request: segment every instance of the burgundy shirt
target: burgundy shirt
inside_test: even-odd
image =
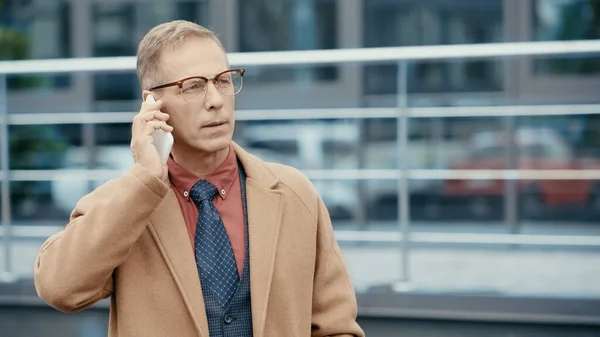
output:
[[[230,145],[229,154],[223,163],[214,171],[204,178],[218,188],[218,192],[213,202],[221,217],[231,242],[240,278],[242,273],[245,251],[245,226],[237,159],[232,146]],[[190,189],[200,178],[177,164],[173,159],[169,157],[168,164],[169,177],[182,211],[192,246],[194,246],[194,241],[199,211],[195,203],[189,196]]]

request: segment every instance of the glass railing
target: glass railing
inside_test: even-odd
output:
[[[229,54],[231,66],[247,67],[248,78],[238,101],[235,141],[263,159],[296,166],[312,180],[329,209],[337,239],[341,242],[357,291],[366,291],[379,284],[392,284],[394,289],[442,292],[490,292],[498,294],[555,294],[600,298],[599,268],[590,267],[600,254],[600,152],[596,150],[600,137],[600,102],[595,95],[578,95],[577,87],[553,87],[542,96],[535,89],[544,84],[533,72],[523,73],[533,58],[582,57],[598,63],[600,41],[572,41],[303,51]],[[97,83],[91,80],[93,74],[134,74],[135,57],[116,57],[0,62],[0,159],[3,279],[31,277],[35,248],[50,235],[63,228],[77,200],[107,180],[119,175],[132,164],[129,146],[129,124],[139,105],[137,99],[108,101],[93,98]],[[10,78],[71,74],[75,85],[60,91],[6,89]],[[290,75],[284,82],[259,75],[269,68],[286,69]],[[335,76],[322,80],[308,68],[336,65]],[[600,78],[573,77],[587,83],[600,83]],[[569,270],[557,272],[556,262]],[[485,60],[485,67],[477,67],[477,60]],[[100,90],[122,90],[119,85]]]

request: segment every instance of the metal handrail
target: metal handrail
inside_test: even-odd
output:
[[[592,169],[494,169],[490,170],[478,169],[413,169],[407,169],[407,178],[411,180],[527,180],[531,181],[548,180],[600,180],[600,169]],[[102,181],[119,177],[126,171],[117,169],[65,169],[39,170],[9,170],[9,181],[57,181],[61,180],[78,181]],[[395,169],[310,169],[301,171],[311,180],[399,180],[403,175],[402,171]],[[0,171],[0,178],[4,177]]]
[[[230,64],[238,66],[270,66],[293,65],[312,65],[354,63],[380,63],[417,60],[505,57],[512,56],[531,56],[588,53],[600,53],[600,40],[576,40],[569,41],[520,42],[475,44],[421,46],[335,49],[327,50],[310,50],[292,51],[228,53]],[[82,72],[117,71],[130,71],[136,69],[136,56],[122,56],[120,57],[103,57],[31,60],[0,61],[0,74],[65,73]]]
[[[465,117],[496,117],[519,116],[555,116],[600,114],[600,104],[564,104],[560,105],[519,105],[497,106],[470,106],[448,107],[410,107],[405,110],[411,118]],[[398,108],[368,108],[337,108],[321,109],[317,108],[305,109],[246,109],[236,110],[236,120],[241,121],[272,120],[304,120],[327,119],[361,119],[396,118],[398,114]],[[8,115],[8,125],[15,125],[79,124],[126,123],[131,123],[132,119],[136,112],[132,111],[116,112],[83,112],[45,113],[22,113]],[[0,123],[3,122],[0,116]]]
[[[576,247],[600,247],[600,235],[565,235],[535,234],[476,233],[457,233],[445,232],[441,233],[429,232],[412,232],[409,240],[411,244],[453,244],[476,245],[522,245]],[[373,231],[338,229],[334,228],[334,234],[337,241],[348,243],[362,242],[367,243],[397,243],[404,239],[402,233],[391,231]],[[65,225],[54,223],[43,225],[14,225],[12,229],[12,237],[28,241],[36,241],[43,240],[63,229]],[[4,228],[0,227],[0,237],[5,234]]]

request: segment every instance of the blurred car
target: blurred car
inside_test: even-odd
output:
[[[70,213],[73,209],[81,197],[92,191],[104,183],[112,177],[116,177],[127,170],[134,163],[130,147],[123,144],[123,146],[99,146],[95,148],[94,160],[96,161],[95,170],[102,175],[95,179],[90,180],[74,179],[69,171],[64,171],[61,175],[57,175],[52,184],[51,191],[55,206],[63,212]],[[72,147],[67,150],[65,158],[65,166],[70,170],[85,170],[87,164],[89,153],[85,147]]]
[[[289,165],[303,171],[308,170],[331,170],[340,169],[339,164],[351,157],[356,157],[354,149],[358,138],[358,128],[355,124],[347,123],[312,122],[306,124],[292,123],[265,123],[244,126],[240,141],[248,151],[267,161]],[[355,181],[344,179],[317,179],[313,177],[312,182],[326,205],[332,219],[337,220],[346,220],[355,218],[358,199]]]
[[[545,128],[521,128],[514,132],[515,156],[515,168],[519,170],[588,170],[600,169],[600,161],[596,158],[586,158],[575,155],[572,150],[556,130]],[[595,212],[600,211],[600,188],[598,181],[586,179],[575,180],[571,179],[557,180],[553,179],[543,180],[531,180],[521,179],[516,182],[520,211],[523,216],[532,218],[539,217],[550,207],[573,206],[586,206],[590,210]],[[502,203],[505,193],[505,180],[467,179],[452,179],[444,182],[442,190],[444,198],[450,198],[456,203],[466,204],[472,216],[488,216],[492,213],[502,211]],[[470,154],[452,165],[454,170],[499,170],[508,169],[506,155],[507,133],[498,131],[474,133],[470,142]]]
[[[356,207],[356,191],[353,182],[348,183],[343,181],[327,180],[312,180],[311,182],[327,206],[330,216],[334,220],[347,220],[353,218]],[[249,152],[255,155],[264,161],[277,163],[291,166],[299,169],[302,165],[297,157],[282,155],[274,151],[261,149],[246,148]]]
[[[246,126],[240,138],[251,152],[260,153],[274,161],[291,165],[301,170],[326,170],[355,170],[360,168],[368,170],[396,170],[398,166],[396,141],[383,141],[359,143],[359,125],[353,122],[312,122],[304,124],[294,123],[264,123]],[[321,195],[334,219],[357,219],[363,210],[367,220],[398,220],[398,181],[394,179],[341,179],[313,179],[313,183]],[[450,166],[450,159],[464,153],[464,145],[456,141],[445,141],[441,144],[435,144],[428,140],[411,140],[409,147],[409,169],[420,169],[429,167],[444,168]],[[410,204],[413,211],[412,216],[433,219],[441,215],[440,192],[440,181],[428,179],[411,179],[409,183]],[[360,163],[359,151],[364,154]],[[364,204],[364,210],[358,207]]]
[[[399,182],[395,179],[375,179],[363,181],[365,196],[364,201],[367,207],[367,217],[372,220],[398,220],[398,210]],[[424,218],[432,220],[442,216],[442,205],[440,201],[440,181],[432,179],[408,179],[409,206],[411,210],[411,219]],[[364,169],[379,170],[398,170],[398,159],[397,142],[393,141],[387,142],[372,142],[364,144],[364,150],[365,156],[363,165]],[[425,142],[411,141],[409,145],[407,169],[411,170],[428,168],[432,165],[430,161],[432,153],[439,155],[433,145]],[[451,142],[444,142],[443,147],[444,156],[435,158],[439,169],[447,166],[450,155],[460,153],[462,148]],[[358,167],[356,162],[353,167]]]

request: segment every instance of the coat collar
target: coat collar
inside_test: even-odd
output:
[[[268,300],[273,276],[275,256],[281,221],[282,193],[277,189],[278,179],[262,160],[244,150],[237,144],[232,142],[233,148],[247,175],[246,184],[248,215],[248,229],[250,260],[250,274],[253,326],[256,337],[262,336],[265,324]],[[172,188],[159,206],[151,216],[149,229],[176,283],[200,336],[208,337],[208,325],[200,283],[195,261],[193,248],[189,243],[189,238],[179,204]]]
[[[247,177],[252,180],[265,189],[274,189],[278,183],[278,179],[262,160],[245,150],[235,142],[231,142],[237,157],[241,162],[246,172]]]
[[[280,190],[275,189],[278,183],[278,179],[259,158],[249,153],[234,143],[234,150],[246,172],[247,177],[246,181],[250,261],[250,276],[253,319],[253,326],[256,336],[262,336],[266,319],[267,306],[272,282],[277,244],[281,222],[282,195]]]

